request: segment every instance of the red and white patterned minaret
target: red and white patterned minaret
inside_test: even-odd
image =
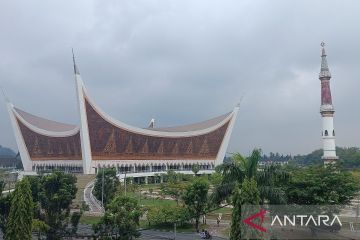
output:
[[[322,128],[323,150],[323,154],[322,158],[325,164],[337,162],[335,161],[339,159],[336,155],[335,132],[333,122],[333,116],[335,111],[333,106],[332,101],[330,86],[330,82],[331,76],[327,62],[325,48],[324,49],[325,44],[323,41],[321,44],[322,49],[321,62],[321,70],[319,76],[321,83],[321,104],[320,111],[322,118]]]

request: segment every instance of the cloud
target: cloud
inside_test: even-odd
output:
[[[145,127],[151,117],[156,117],[158,125],[167,126],[200,121],[232,110],[243,94],[245,95],[228,151],[239,151],[246,154],[254,147],[261,147],[265,152],[274,151],[293,154],[306,153],[321,146],[320,85],[318,78],[320,63],[320,41],[327,42],[328,60],[333,77],[331,84],[335,107],[335,127],[337,131],[337,144],[341,146],[358,146],[358,122],[360,115],[356,108],[360,84],[357,78],[360,50],[357,46],[360,38],[360,33],[357,29],[359,3],[355,1],[209,1],[124,0],[120,1],[35,1],[22,1],[0,2],[0,27],[2,34],[0,41],[0,82],[13,102],[18,106],[30,112],[56,120],[73,123],[78,121],[74,83],[72,69],[71,48],[74,47],[81,74],[92,97],[109,114],[127,123]],[[0,107],[0,144],[16,148],[15,142],[5,107]]]

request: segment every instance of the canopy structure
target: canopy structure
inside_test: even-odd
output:
[[[141,128],[132,126],[112,118],[96,105],[87,92],[74,60],[74,68],[80,119],[79,124],[75,125],[57,122],[33,115],[14,106],[8,101],[8,109],[25,171],[37,171],[43,169],[56,169],[60,166],[74,168],[86,174],[93,173],[100,167],[115,167],[128,171],[136,171],[143,170],[151,172],[168,169],[174,167],[182,169],[195,164],[203,165],[207,169],[212,169],[223,161],[239,106],[235,107],[233,111],[211,119],[197,123],[181,126],[156,128],[153,120],[148,128]]]

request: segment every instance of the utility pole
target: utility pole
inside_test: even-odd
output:
[[[104,168],[102,168],[102,206],[104,209]]]
[[[124,183],[125,191],[125,197],[127,194],[127,186],[126,177],[127,171],[125,171]]]

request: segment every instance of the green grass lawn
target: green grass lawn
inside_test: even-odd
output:
[[[150,206],[172,206],[176,205],[176,201],[174,200],[160,199],[156,199],[148,197],[147,197],[144,195],[139,196],[139,193],[130,192],[126,194],[139,200],[140,199],[139,205]]]
[[[88,224],[90,225],[95,224],[99,222],[101,217],[99,216],[95,216],[83,215],[80,219],[80,223],[83,224]]]
[[[176,205],[176,201],[172,200],[160,199],[154,199],[148,198],[146,199],[141,199],[140,201],[140,205],[149,206],[172,206]]]

